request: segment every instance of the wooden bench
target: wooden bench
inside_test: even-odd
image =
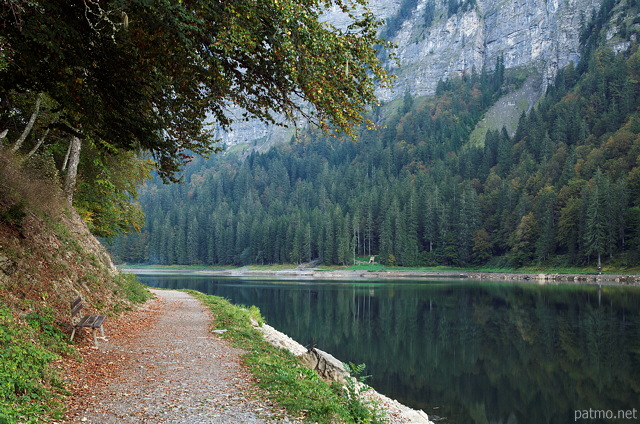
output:
[[[96,330],[100,329],[102,338],[104,338],[103,322],[106,318],[106,315],[100,315],[96,314],[90,315],[82,315],[81,312],[83,306],[81,297],[77,297],[71,304],[71,321],[73,326],[73,330],[71,336],[71,340],[72,342],[77,331],[79,328],[81,332],[83,328],[91,328],[95,345],[97,346],[97,341]]]

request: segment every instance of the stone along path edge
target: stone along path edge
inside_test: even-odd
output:
[[[106,329],[106,340],[99,340],[97,349],[85,334],[80,350],[82,362],[67,359],[64,368],[66,376],[71,382],[70,390],[73,394],[68,401],[68,423],[112,424],[121,423],[247,424],[262,423],[298,423],[288,418],[277,406],[260,399],[258,389],[252,382],[253,377],[241,364],[242,350],[234,348],[228,342],[211,331],[212,319],[209,309],[186,292],[152,289],[155,298],[144,304],[141,308],[118,319],[110,319]],[[373,397],[387,413],[391,424],[425,424],[430,422],[424,412],[413,410],[370,389],[366,394]],[[257,327],[271,343],[299,355],[307,351],[300,344],[268,325]]]

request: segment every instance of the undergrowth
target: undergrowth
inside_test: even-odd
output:
[[[114,278],[115,283],[123,292],[125,297],[132,303],[143,303],[151,297],[151,294],[148,289],[139,282],[133,274],[119,273]]]
[[[351,366],[351,370],[356,373],[353,378],[345,387],[335,384],[331,385],[322,380],[316,372],[302,365],[296,357],[287,350],[278,348],[265,341],[260,332],[251,325],[251,319],[262,322],[258,308],[253,306],[249,309],[233,305],[223,298],[206,295],[193,291],[188,292],[203,302],[213,311],[215,328],[229,330],[223,335],[232,341],[235,346],[248,351],[244,358],[244,362],[257,379],[259,387],[263,390],[261,394],[285,408],[291,416],[303,418],[308,421],[318,423],[381,423],[386,422],[381,411],[373,404],[362,397],[364,377],[359,376],[365,366]]]
[[[55,371],[49,364],[58,358],[59,354],[69,350],[62,341],[64,337],[61,330],[54,325],[52,314],[45,310],[40,313],[30,313],[24,320],[16,319],[9,309],[3,306],[0,309],[0,424],[11,423],[31,423],[40,422],[46,416],[56,419],[62,418],[62,410],[59,402],[64,391],[63,382]]]
[[[0,303],[0,424],[25,424],[57,421],[64,418],[64,410],[62,403],[64,396],[69,394],[65,389],[65,382],[61,379],[58,369],[51,365],[61,356],[74,355],[75,350],[69,341],[69,335],[63,330],[67,325],[55,317],[61,314],[47,305],[37,306],[28,313],[18,312],[7,304]],[[123,297],[134,303],[144,302],[150,294],[133,276],[121,275],[115,277],[117,286]],[[113,311],[117,312],[118,304]]]

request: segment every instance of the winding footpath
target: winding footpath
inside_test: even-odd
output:
[[[231,347],[228,342],[218,337],[210,331],[211,317],[209,310],[193,297],[184,292],[152,290],[157,298],[147,302],[142,308],[119,319],[108,319],[105,325],[106,341],[99,339],[97,348],[93,347],[87,332],[82,339],[80,351],[82,361],[67,360],[63,367],[67,378],[71,381],[71,393],[67,406],[69,419],[66,423],[118,424],[123,423],[182,423],[187,424],[288,423],[292,422],[272,406],[257,400],[251,376],[240,364],[241,350]]]

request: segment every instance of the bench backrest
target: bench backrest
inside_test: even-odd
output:
[[[74,317],[79,314],[83,306],[81,297],[77,297],[74,301],[70,303],[71,313],[72,317]]]

